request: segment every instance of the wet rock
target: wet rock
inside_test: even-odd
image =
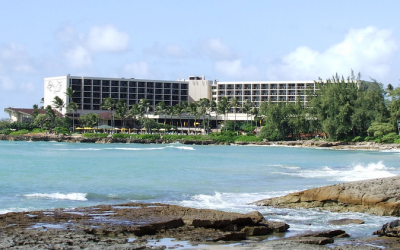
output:
[[[387,223],[384,224],[381,229],[374,232],[373,235],[383,236],[396,237],[400,237],[400,220],[394,220],[394,221]]]
[[[286,232],[289,228],[290,226],[287,224],[283,222],[282,222],[269,221],[264,224],[270,228],[272,228],[274,232]]]
[[[267,206],[293,208],[317,208],[337,212],[359,212],[387,216],[400,216],[400,176],[351,182],[311,189],[286,195],[287,196],[272,198],[255,202],[255,204],[262,206]]]
[[[335,225],[340,225],[357,224],[364,224],[365,222],[363,220],[359,219],[355,219],[343,218],[345,219],[333,220],[328,221],[328,224]]]

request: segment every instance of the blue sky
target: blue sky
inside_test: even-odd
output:
[[[217,79],[221,81],[251,80],[317,80],[319,76],[324,79],[336,73],[346,76],[350,74],[351,69],[362,74],[363,79],[373,78],[386,85],[390,83],[397,87],[400,82],[400,24],[398,17],[400,2],[395,0],[379,1],[329,1],[298,0],[286,1],[252,0],[240,1],[236,0],[146,1],[126,0],[122,1],[82,0],[78,1],[50,0],[27,1],[15,0],[0,0],[0,110],[6,107],[29,108],[43,97],[43,78],[70,74],[75,75],[176,80],[186,78],[190,75],[205,75],[207,79]],[[0,111],[0,118],[8,117],[6,113]]]

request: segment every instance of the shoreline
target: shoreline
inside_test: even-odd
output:
[[[400,144],[389,144],[370,142],[331,142],[318,140],[288,141],[243,142],[229,143],[215,143],[211,140],[187,140],[183,139],[179,140],[172,140],[156,139],[152,140],[146,139],[121,139],[109,137],[105,138],[87,138],[79,136],[50,135],[36,134],[30,135],[22,135],[16,136],[4,135],[0,135],[0,141],[51,141],[73,143],[129,143],[152,144],[165,144],[178,142],[183,144],[192,145],[227,145],[250,146],[280,146],[293,147],[316,148],[320,148],[344,150],[389,150],[400,149]]]

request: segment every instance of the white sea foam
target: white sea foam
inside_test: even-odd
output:
[[[170,145],[166,147],[171,148],[173,148],[183,150],[196,150],[192,147],[188,146],[178,146]]]
[[[161,148],[106,148],[109,150],[127,150],[136,151],[151,150],[161,150],[166,148],[162,147],[159,147]]]
[[[103,149],[93,148],[79,148],[77,149],[59,149],[57,150],[66,151],[99,151]]]
[[[66,200],[85,201],[87,201],[86,195],[88,194],[84,193],[70,193],[66,194],[56,193],[34,193],[32,194],[28,194],[23,196],[30,198],[42,198],[47,199]]]
[[[389,172],[394,169],[385,166],[381,160],[377,163],[370,163],[366,165],[358,163],[352,165],[347,168],[343,169],[334,169],[330,167],[325,166],[320,169],[308,170],[304,170],[296,173],[280,173],[287,175],[299,176],[305,178],[327,178],[332,181],[341,181],[345,182],[363,180],[377,178],[382,178],[387,177],[396,176],[396,174]]]
[[[223,193],[217,192],[213,195],[200,194],[192,197],[188,200],[180,201],[179,205],[196,208],[202,208],[222,210],[228,211],[234,208],[242,210],[253,210],[254,205],[247,205],[250,203],[258,200],[280,196],[282,196],[295,191],[291,190],[291,191],[268,192],[262,193]]]

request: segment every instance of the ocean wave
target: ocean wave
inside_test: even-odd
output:
[[[168,148],[172,148],[182,150],[195,150],[193,147],[189,146],[177,146],[170,144],[170,145],[166,147]],[[180,143],[177,145],[181,145]]]
[[[292,190],[288,191],[265,192],[259,193],[224,193],[216,192],[212,195],[202,194],[195,195],[186,200],[179,202],[179,205],[188,207],[197,208],[213,209],[229,211],[233,208],[243,210],[253,210],[255,205],[250,205],[248,204],[258,200],[281,196],[294,192],[297,192],[297,190]]]
[[[305,178],[327,178],[331,181],[340,181],[345,182],[362,180],[378,178],[382,178],[396,176],[396,174],[392,173],[394,169],[385,166],[382,161],[378,161],[380,162],[374,163],[365,164],[357,163],[353,164],[347,168],[335,169],[334,168],[325,166],[319,169],[309,170],[301,170],[300,172],[280,173],[286,175],[299,176]]]
[[[160,150],[165,149],[165,147],[162,147],[158,148],[107,148],[105,149],[112,150],[127,150],[136,151],[151,150]]]
[[[77,149],[59,149],[57,150],[64,151],[99,151],[103,149],[93,148],[79,148]]]
[[[86,201],[87,201],[86,195],[88,194],[84,193],[70,193],[66,194],[56,193],[32,193],[34,194],[29,194],[23,195],[24,197],[31,198],[41,198],[46,199],[65,200]]]

